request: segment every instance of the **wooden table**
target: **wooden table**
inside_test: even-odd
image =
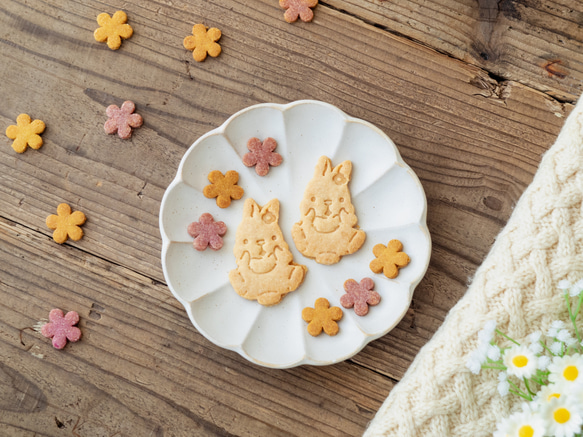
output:
[[[15,154],[7,137],[0,134],[0,435],[29,436],[360,435],[394,386],[461,296],[536,170],[543,153],[551,146],[583,86],[583,4],[572,0],[438,0],[325,0],[316,7],[314,22],[287,24],[277,0],[85,0],[2,0],[0,7],[0,125],[2,132],[23,112],[46,123],[43,148]],[[374,123],[394,140],[403,157],[420,178],[428,198],[428,225],[434,242],[429,270],[417,289],[409,313],[395,329],[343,363],[324,367],[303,366],[286,370],[264,369],[210,343],[192,326],[184,310],[166,287],[161,269],[158,218],[161,199],[186,149],[201,135],[218,126],[239,109],[262,102],[284,103],[300,99],[318,99],[335,105],[351,115]],[[58,351],[32,327],[47,317],[52,307],[80,313],[81,341]],[[87,214],[83,240],[56,245],[44,221],[62,201]],[[146,123],[127,142],[103,133],[106,106],[133,99]],[[93,40],[97,14],[121,9],[127,12],[135,34],[116,52]],[[222,29],[221,56],[198,64],[181,43],[196,22]]]

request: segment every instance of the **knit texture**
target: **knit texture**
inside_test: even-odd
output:
[[[520,342],[533,332],[547,330],[554,319],[568,320],[562,294],[557,289],[558,281],[565,279],[575,282],[583,277],[583,104],[581,99],[568,118],[555,143],[544,156],[532,183],[522,195],[510,219],[477,272],[466,294],[451,310],[443,324],[428,344],[423,347],[400,383],[396,385],[365,432],[366,437],[389,436],[474,436],[491,436],[498,421],[518,408],[520,403],[519,396],[501,397],[497,391],[497,372],[492,370],[481,371],[479,375],[472,374],[466,366],[469,354],[477,345],[479,332],[487,320],[496,320],[499,328]]]

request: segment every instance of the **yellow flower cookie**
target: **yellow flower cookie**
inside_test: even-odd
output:
[[[129,39],[133,34],[133,28],[128,24],[126,24],[128,18],[126,13],[122,11],[117,11],[111,17],[106,13],[99,14],[97,18],[97,22],[101,28],[95,29],[94,36],[95,40],[99,42],[107,42],[108,47],[113,50],[119,49],[121,45],[121,39]]]
[[[399,240],[394,239],[394,240],[389,241],[388,245],[378,244],[373,247],[373,253],[377,258],[370,263],[370,269],[375,273],[383,272],[385,276],[391,279],[396,278],[399,272],[399,269],[408,265],[410,261],[409,257],[406,253],[402,252],[403,246]]]
[[[317,336],[324,330],[325,333],[331,336],[335,335],[339,332],[339,328],[336,322],[342,318],[344,312],[338,307],[330,307],[330,304],[328,300],[324,298],[318,298],[315,302],[315,308],[307,307],[302,310],[302,316],[303,320],[309,323],[307,329],[309,334],[313,336]]]
[[[192,35],[185,37],[183,44],[186,50],[193,51],[193,58],[200,63],[206,59],[207,53],[212,57],[217,57],[221,52],[221,47],[217,42],[221,36],[221,31],[216,28],[211,28],[207,30],[207,27],[203,24],[197,24],[193,26]]]
[[[17,153],[23,153],[29,145],[32,149],[38,149],[43,145],[43,141],[39,134],[41,134],[45,129],[45,123],[40,120],[36,120],[32,121],[29,115],[25,114],[20,114],[17,118],[17,125],[10,125],[6,130],[6,134],[9,138],[14,140],[12,147]]]
[[[216,204],[221,208],[227,208],[231,203],[231,199],[240,200],[245,192],[237,183],[239,179],[239,173],[233,170],[227,171],[224,176],[221,171],[215,170],[208,174],[208,179],[212,184],[204,187],[203,192],[204,196],[208,198],[216,198]]]
[[[60,244],[64,243],[68,237],[75,241],[80,240],[83,236],[83,231],[79,226],[85,223],[86,217],[84,213],[80,211],[71,212],[71,208],[68,204],[62,203],[57,208],[57,215],[51,215],[47,217],[46,224],[49,228],[54,230],[53,237],[54,241]]]

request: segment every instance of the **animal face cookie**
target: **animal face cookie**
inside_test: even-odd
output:
[[[317,263],[328,265],[335,264],[345,255],[351,254],[357,251],[365,241],[366,235],[364,231],[356,228],[357,218],[348,188],[352,167],[351,161],[345,161],[333,168],[329,158],[323,156],[318,160],[312,180],[307,185],[300,207],[302,218],[292,227],[292,237],[298,250],[307,257],[314,258]]]
[[[279,214],[279,200],[273,199],[262,207],[249,197],[244,204],[242,221],[237,229],[234,250],[237,268],[229,272],[229,279],[236,292],[241,296],[250,300],[256,300],[261,304],[267,306],[274,305],[280,302],[284,295],[296,289],[303,281],[307,268],[293,262],[293,256],[289,249],[278,224]]]

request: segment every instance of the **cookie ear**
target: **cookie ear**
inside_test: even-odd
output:
[[[332,171],[332,167],[331,160],[327,157],[322,155],[319,159],[315,168],[314,177],[320,176],[324,176]]]
[[[280,205],[279,201],[277,198],[270,200],[266,205],[265,204],[261,210],[262,217],[263,216],[268,213],[270,213],[275,217],[275,221],[277,222],[279,218],[279,209]]]
[[[261,209],[257,203],[251,198],[247,198],[245,202],[243,210],[243,218],[251,218],[255,216],[259,213],[260,213]]]
[[[352,168],[352,164],[351,161],[346,160],[334,168],[333,172],[336,174],[340,174],[344,176],[347,183],[350,179],[351,172]]]

